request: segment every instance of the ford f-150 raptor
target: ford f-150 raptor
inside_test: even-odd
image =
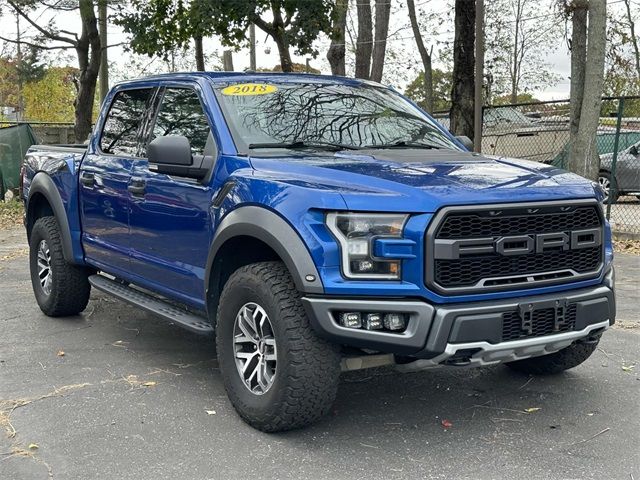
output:
[[[107,95],[87,146],[34,146],[28,151],[21,175],[33,292],[42,311],[49,316],[77,315],[86,308],[92,286],[195,332],[215,335],[217,359],[230,401],[244,421],[263,431],[279,431],[307,425],[327,412],[335,398],[340,371],[391,364],[403,372],[438,367],[482,366],[503,363],[517,371],[539,374],[558,373],[586,361],[615,317],[614,275],[611,233],[602,211],[603,192],[598,184],[552,166],[520,160],[484,156],[467,151],[468,139],[453,136],[409,100],[388,87],[355,79],[297,74],[189,73],[164,75],[120,83]]]

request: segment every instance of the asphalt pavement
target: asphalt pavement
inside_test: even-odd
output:
[[[311,428],[280,434],[263,434],[241,422],[226,397],[211,342],[96,292],[82,316],[66,319],[48,319],[38,309],[31,290],[23,232],[19,229],[0,232],[0,480],[63,479],[317,479],[603,479],[640,480],[640,256],[617,255],[619,324],[605,333],[598,350],[586,363],[560,376],[527,378],[504,367],[399,374],[389,367],[344,374],[332,414]]]

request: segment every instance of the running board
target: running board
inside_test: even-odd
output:
[[[93,287],[108,294],[156,315],[168,321],[195,333],[208,335],[213,333],[213,329],[210,323],[205,318],[181,309],[161,299],[98,274],[89,276],[89,281]]]

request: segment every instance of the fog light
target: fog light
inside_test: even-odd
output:
[[[378,330],[383,328],[382,314],[377,313],[367,313],[365,315],[363,325],[365,329],[370,330]]]
[[[369,260],[364,260],[356,262],[356,271],[360,273],[370,272],[373,270],[374,266],[373,262]]]
[[[339,315],[339,319],[340,323],[343,327],[350,328],[361,328],[362,324],[361,318],[361,314],[358,312],[344,312]]]
[[[406,324],[405,315],[400,313],[387,313],[384,317],[384,327],[388,330],[394,331],[403,330],[406,328]]]

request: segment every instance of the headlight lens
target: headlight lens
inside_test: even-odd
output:
[[[350,213],[331,212],[326,215],[326,222],[328,227],[340,244],[342,269],[344,277],[359,279],[400,279],[401,260],[376,259],[373,255],[373,241],[377,238],[401,238],[404,225],[409,215],[404,214]]]

